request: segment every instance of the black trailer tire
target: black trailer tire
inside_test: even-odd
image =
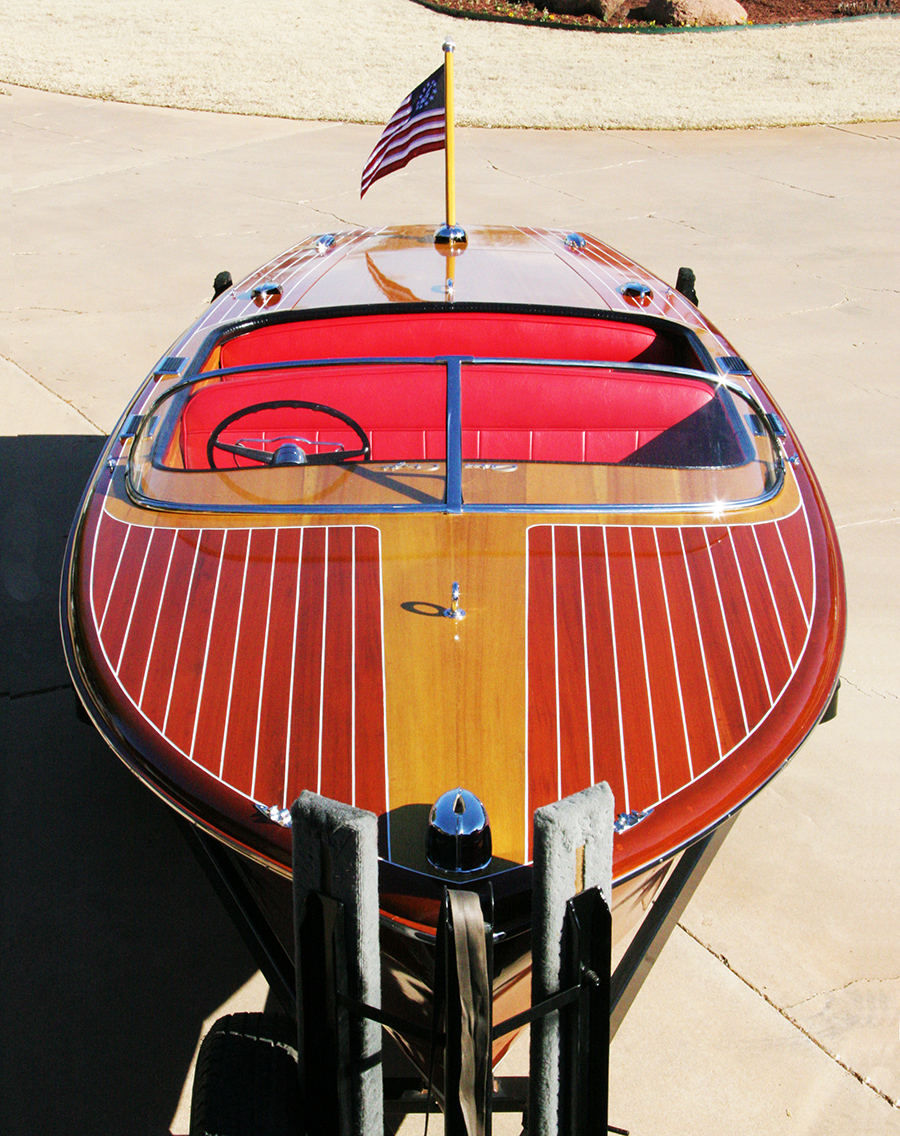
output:
[[[190,1136],[296,1136],[300,1132],[296,1026],[290,1019],[265,1014],[239,1013],[218,1019],[204,1039],[197,1060],[191,1106]]]

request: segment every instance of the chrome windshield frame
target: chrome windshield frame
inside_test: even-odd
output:
[[[128,457],[125,484],[128,496],[136,505],[162,512],[233,514],[268,514],[325,515],[420,513],[531,513],[554,514],[613,513],[674,513],[733,512],[765,503],[778,495],[784,484],[786,455],[782,433],[774,428],[772,418],[754,393],[723,373],[667,365],[603,360],[568,360],[456,355],[430,356],[375,356],[286,360],[194,372],[159,393],[135,426]],[[345,504],[276,503],[216,504],[161,500],[144,494],[137,486],[133,468],[135,452],[148,424],[160,418],[160,406],[200,382],[256,373],[367,365],[401,366],[410,365],[444,367],[446,375],[446,464],[444,501],[436,502]],[[753,498],[725,501],[630,503],[465,503],[462,490],[462,367],[490,365],[590,369],[652,374],[701,381],[714,390],[722,387],[751,406],[772,446],[775,475],[771,487]],[[162,434],[154,440],[150,458],[153,463],[163,438]],[[185,471],[186,476],[200,471]]]

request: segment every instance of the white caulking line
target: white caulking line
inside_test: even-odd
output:
[[[150,643],[145,662],[144,672],[137,704],[142,705],[151,661],[155,645],[158,627],[165,598],[170,572],[170,568],[174,555],[174,551],[177,541],[177,532],[173,530],[168,530],[172,538],[170,551],[160,595]]]
[[[588,249],[596,259],[586,261],[587,271],[591,272],[616,299],[617,303],[624,311],[629,309],[623,305],[621,294],[615,283],[614,270],[624,273],[635,270],[637,266],[612,250],[602,250],[595,244],[588,243]],[[664,309],[657,297],[655,288],[650,303],[646,305],[640,305],[638,309],[646,314],[664,316]]]
[[[247,533],[247,545],[243,570],[241,591],[236,625],[233,644],[233,653],[228,692],[220,758],[219,779],[224,780],[224,765],[230,721],[230,715],[242,621],[246,580],[253,532],[251,528]]]
[[[381,674],[382,690],[384,757],[386,835],[387,839],[387,855],[390,860],[391,852],[390,793],[388,751],[386,671],[384,617],[383,582],[383,570],[381,540],[381,530],[376,527],[378,549],[379,605],[381,633],[381,656],[382,670]]]
[[[356,651],[356,588],[357,584],[356,571],[356,527],[352,526],[351,531],[352,552],[351,557],[351,804],[356,807]]]
[[[133,594],[131,606],[115,669],[117,679],[132,624],[149,552],[153,539],[155,529],[151,529],[145,550],[139,575]]]
[[[190,760],[194,760],[195,745],[202,702],[205,691],[205,680],[212,633],[215,617],[222,566],[225,559],[225,547],[227,540],[228,531],[226,528],[223,532],[222,546],[220,550],[215,581],[213,599],[209,616],[207,634],[198,695],[196,702],[194,722],[189,753]]]
[[[684,544],[683,530],[679,527],[678,531],[682,550],[682,556],[688,581],[697,634],[706,682],[710,711],[716,737],[717,749],[720,761],[723,755],[715,704],[712,693],[709,669],[706,658],[705,647],[696,601],[689,559]]]
[[[556,732],[558,800],[562,800],[561,749],[560,694],[559,669],[558,601],[557,588],[556,539],[556,526],[551,524],[551,544],[553,621],[554,637],[555,695],[556,721]]]
[[[160,732],[165,738],[174,687],[175,676],[177,672],[187,613],[200,546],[204,530],[197,530],[197,541],[187,588],[184,599],[182,616],[175,656],[173,663],[164,718]]]
[[[772,701],[772,692],[766,669],[765,661],[745,581],[741,562],[734,542],[733,533],[729,527],[729,538],[737,567],[740,582],[756,645],[759,661],[765,684],[770,706]]]
[[[590,241],[587,248],[592,249],[596,256],[602,256],[602,263],[621,272],[636,271],[647,271],[646,269],[642,269],[620,252],[607,246],[600,252],[599,243],[595,240],[592,248]],[[666,305],[657,299],[654,292],[652,306],[656,308],[659,314],[664,314]],[[653,273],[647,273],[657,281],[660,279]],[[645,310],[650,310],[651,304]]]
[[[107,487],[95,530],[91,553],[90,585],[89,596],[90,610],[94,625],[99,635],[102,624],[102,618],[98,622],[96,607],[95,584],[97,557],[97,548],[100,530],[106,517],[110,517],[110,523],[124,524],[106,512],[105,498],[109,491]]]
[[[665,606],[677,688],[690,777],[692,781],[694,777],[690,740],[686,717],[685,707],[676,642],[672,621],[667,587],[658,538],[658,528],[654,526],[653,530],[656,549],[657,559]]]
[[[321,648],[319,724],[318,731],[318,754],[317,793],[321,794],[322,770],[322,754],[324,715],[324,699],[326,648],[327,614],[328,594],[328,563],[329,541],[329,529],[326,525],[325,532],[323,595],[323,606]]]
[[[324,261],[316,255],[300,261],[295,270],[285,276],[283,283],[284,291],[282,306],[286,297],[289,304],[296,304],[314,284],[337,264],[342,262],[350,252],[367,239],[366,232],[356,229],[336,250],[340,255],[329,254]],[[298,294],[298,287],[312,275],[314,275],[317,269],[322,269],[311,285]],[[383,227],[370,235],[375,236],[384,231]]]
[[[334,262],[341,262],[356,242],[351,238],[345,245],[340,247],[340,255],[335,259],[331,253],[325,262],[316,254],[305,256],[301,254],[296,260],[294,266],[285,272],[282,283],[284,296],[288,297],[290,302],[295,302],[299,297],[293,294],[310,276],[318,275],[319,277],[325,274]],[[286,263],[286,258],[279,258],[280,263],[276,262],[267,270],[266,274],[271,275],[284,270]]]
[[[133,706],[137,713],[147,724],[149,728],[159,733],[160,729],[157,723],[151,720],[134,698],[127,690],[121,688],[126,699]],[[385,659],[384,650],[384,616],[382,603],[381,614],[382,640],[382,660],[383,694],[384,692]],[[245,800],[252,802],[251,794],[236,786],[229,785],[230,789]],[[175,752],[189,760],[189,755],[171,740],[166,739]],[[112,664],[101,639],[101,648],[102,656],[108,668],[112,672]],[[223,783],[222,777],[203,767],[199,767],[203,774]],[[384,715],[385,738],[387,736],[387,717],[385,708]],[[389,787],[386,783],[386,803],[389,808]],[[385,769],[387,777],[387,749],[385,749]],[[111,517],[117,523],[122,524],[126,523]],[[390,850],[390,835],[388,831],[388,847]],[[380,556],[380,532],[379,534],[379,558]],[[135,527],[148,527],[146,526],[131,526]]]
[[[554,237],[561,242],[565,241],[565,233],[561,230],[550,230],[546,232],[541,232],[531,227],[518,227],[517,231],[528,237],[539,247],[545,248],[558,258],[564,261],[573,272],[583,280],[587,286],[597,292],[596,287],[589,281],[585,281],[580,269],[582,265],[575,265],[565,260],[563,255],[565,247],[562,243],[558,245]],[[600,299],[607,299],[601,295]]]
[[[808,630],[811,622],[811,616],[807,613],[799,586],[795,575],[793,566],[784,541],[780,528],[780,524],[776,521],[775,526],[789,570],[803,618]]]
[[[715,563],[712,553],[712,549],[709,539],[708,529],[704,528],[703,532],[716,589],[720,611],[728,645],[732,668],[736,683],[744,726],[745,736],[749,733],[749,724],[744,703],[742,687],[734,653],[730,629],[726,615]]]
[[[525,739],[524,786],[524,859],[527,863],[528,857],[530,828],[529,805],[529,763],[530,759],[529,738],[529,683],[530,661],[530,637],[529,639],[531,542],[532,528],[526,529],[526,561],[525,628],[525,670],[524,674],[525,696]]]
[[[645,679],[647,691],[649,717],[656,775],[658,799],[662,794],[658,749],[655,727],[655,717],[650,679],[648,658],[640,591],[633,538],[633,528],[629,526],[628,531],[637,606],[638,611]]]
[[[816,563],[815,552],[810,524],[809,514],[804,501],[803,504],[803,511],[806,527],[812,575],[812,592],[810,614],[808,625],[808,639],[812,626],[813,613],[815,612],[818,593],[817,587],[818,579],[816,571]]]
[[[587,730],[589,755],[590,785],[595,784],[595,777],[590,677],[588,653],[588,635],[586,617],[586,605],[583,568],[582,543],[582,526],[576,526],[578,542],[579,572],[582,619],[582,628],[584,652],[584,665],[587,720]]]
[[[254,748],[254,755],[251,782],[251,794],[255,799],[256,793],[256,779],[258,766],[259,746],[264,691],[265,687],[268,646],[271,623],[272,600],[275,568],[277,561],[277,550],[278,538],[280,529],[276,528],[274,537],[267,606],[266,629],[263,646],[263,652],[260,669],[259,690]]]
[[[623,812],[630,812],[630,798],[625,750],[621,687],[619,674],[613,593],[611,583],[609,555],[606,526],[602,528],[604,544],[604,558],[606,566],[607,582],[607,591],[609,604],[610,620],[618,713],[619,741],[625,800]]]
[[[335,258],[335,251],[344,254],[359,241],[359,230],[354,230],[345,241],[329,254],[324,262],[317,252],[314,245],[308,245],[304,248],[303,241],[276,257],[258,271],[261,279],[266,275],[270,275],[283,270],[293,258],[295,264],[285,277],[283,283],[285,293],[292,283],[299,282],[296,278],[303,280],[317,269]],[[343,255],[336,257],[338,261],[343,259]]]
[[[812,625],[810,625],[802,646],[798,654],[797,662],[792,664],[790,674],[784,686],[769,709],[753,727],[745,738],[741,738],[729,751],[721,755],[720,760],[724,760],[746,743],[747,739],[758,731],[775,711],[782,695],[787,689],[798,670],[802,659],[805,653],[812,634]],[[817,577],[815,573],[815,560],[813,560],[814,584],[814,591],[817,585]],[[715,764],[701,774],[698,780],[703,778],[715,766]],[[668,796],[665,800],[671,799],[683,790],[679,789]],[[808,525],[808,512],[806,515]],[[812,538],[810,533],[810,543]]]
[[[102,637],[103,628],[111,599],[117,580],[122,560],[133,526],[128,525],[127,529],[119,555],[114,575],[109,588],[103,613],[98,627],[98,631]],[[95,554],[96,552],[96,534],[95,532]],[[99,521],[96,532],[99,533]],[[96,557],[94,557],[94,563],[96,563]],[[96,623],[96,613],[95,615],[95,625]]]
[[[763,726],[768,718],[772,716],[786,689],[790,684],[800,665],[799,660],[805,651],[809,642],[809,633],[800,652],[797,665],[792,668],[790,677],[773,703],[750,731],[746,737],[742,737],[740,741],[735,743],[721,758],[707,769],[703,770],[700,775],[690,784],[696,784],[706,777],[710,771],[717,768],[720,762],[724,761],[743,745]],[[683,785],[662,798],[657,804],[662,804],[683,792],[692,785]]]
[[[283,270],[293,262],[293,271],[297,271],[309,263],[317,259],[314,245],[303,248],[301,242],[272,259],[269,263],[258,270],[261,276],[274,274]]]
[[[605,279],[603,273],[598,271],[598,262],[587,257],[580,257],[577,263],[567,261],[570,267],[585,283],[589,287],[593,288],[608,305],[610,309],[621,309],[623,303],[621,295],[611,281],[613,277],[609,273],[609,279]],[[562,257],[562,247],[558,247],[548,235],[529,229],[521,230],[528,235],[538,244],[542,244],[559,257]],[[605,255],[596,247],[589,244],[588,249],[595,256]],[[564,239],[562,232],[558,231],[560,239]],[[593,280],[586,279],[589,275]]]
[[[585,275],[591,276],[597,281],[598,289],[610,297],[610,306],[618,310],[625,310],[624,298],[615,283],[615,276],[611,270],[614,266],[606,260],[585,260]],[[654,296],[649,304],[640,308],[645,314],[657,315],[661,314]],[[620,265],[615,267],[624,272],[632,266]],[[591,250],[596,254],[599,250]]]
[[[289,782],[290,760],[290,750],[292,731],[292,721],[296,655],[297,643],[301,570],[305,529],[301,528],[297,562],[295,602],[292,641],[289,694],[284,761],[284,779],[282,803],[282,808],[287,808]]]
[[[785,653],[789,666],[793,668],[794,660],[792,659],[778,604],[769,574],[767,562],[760,547],[757,532],[757,526],[751,526],[751,528],[762,568],[778,624]]]
[[[225,311],[210,314],[209,321],[204,321],[209,327],[229,321],[247,312],[256,312],[258,307],[245,295],[235,294],[231,298],[232,302]],[[260,281],[278,272],[281,268],[300,247],[298,244],[259,268],[253,275],[259,275]],[[319,259],[314,254],[306,258],[298,258],[296,270],[284,279],[284,293],[288,292],[288,285],[302,268],[306,267],[308,271],[299,280],[310,274],[319,263]]]

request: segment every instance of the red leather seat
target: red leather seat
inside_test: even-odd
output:
[[[462,369],[463,459],[499,461],[618,462],[706,404],[712,390],[703,382],[642,373],[595,371],[577,368],[488,365]],[[370,438],[373,461],[444,460],[445,372],[441,366],[360,365],[258,373],[252,377],[211,383],[194,394],[182,413],[181,445],[186,468],[208,469],[207,442],[216,425],[236,410],[265,401],[300,400],[326,403],[357,420]],[[220,435],[224,442],[265,443],[274,450],[274,439],[300,436],[315,444],[335,443],[346,449],[358,449],[359,438],[341,421],[308,409],[279,408],[257,411],[236,421]],[[234,464],[234,459],[223,452],[216,464],[221,467]]]

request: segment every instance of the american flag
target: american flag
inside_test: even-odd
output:
[[[361,199],[375,180],[404,167],[414,156],[446,148],[445,77],[445,70],[443,65],[408,95],[389,122],[366,164],[361,179]]]

